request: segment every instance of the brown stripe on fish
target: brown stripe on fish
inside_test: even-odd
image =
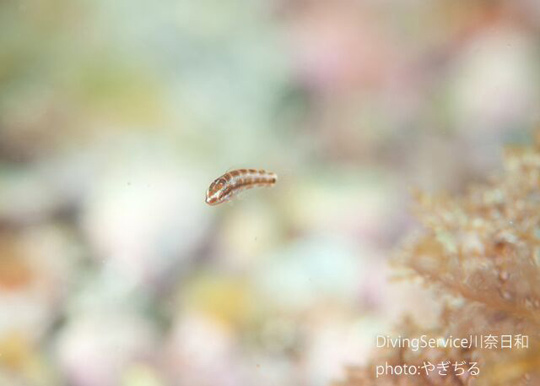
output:
[[[210,186],[207,192],[206,199],[206,203],[210,205],[216,205],[230,200],[238,193],[243,190],[255,187],[272,187],[277,181],[277,177],[275,173],[266,171],[262,169],[258,170],[254,169],[240,169],[231,171],[216,179]]]

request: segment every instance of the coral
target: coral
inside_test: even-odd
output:
[[[427,331],[407,320],[395,328],[401,336],[417,337],[424,334],[430,337],[508,336],[528,336],[528,348],[481,347],[474,345],[470,348],[427,348],[415,350],[408,348],[377,350],[368,367],[347,369],[347,381],[334,384],[341,386],[380,385],[540,385],[540,139],[534,146],[505,149],[503,171],[482,185],[474,186],[458,198],[417,194],[417,206],[415,213],[422,226],[421,230],[410,236],[393,261],[395,267],[413,277],[420,278],[422,283],[438,292],[444,305],[437,327]],[[437,363],[441,361],[477,363],[480,374],[473,376],[469,373],[460,375],[450,367],[445,376],[422,372],[418,375],[392,375],[376,376],[376,367],[382,363],[420,366],[426,362]]]

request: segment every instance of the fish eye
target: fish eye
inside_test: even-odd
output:
[[[211,187],[211,190],[216,191],[218,191],[224,188],[226,182],[225,180],[220,178],[221,179],[215,180]]]

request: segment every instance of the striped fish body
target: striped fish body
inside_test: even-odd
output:
[[[212,182],[206,193],[206,203],[209,205],[217,205],[229,201],[240,192],[244,190],[256,187],[272,187],[277,181],[277,174],[263,170],[249,169],[238,169],[226,173]]]

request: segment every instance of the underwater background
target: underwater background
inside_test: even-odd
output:
[[[172,386],[475,385],[539,385],[540,358],[540,192],[540,142],[535,139],[540,120],[540,2],[533,0],[229,0],[116,0],[4,0],[0,2],[0,386]],[[422,336],[430,337],[484,335],[528,335],[528,348],[520,350],[397,350],[376,348],[377,336]],[[204,204],[206,189],[216,177],[235,168],[268,169],[280,176],[275,188],[250,190],[228,204],[211,207]],[[376,365],[447,361],[478,362],[478,376],[438,375],[376,377]]]

